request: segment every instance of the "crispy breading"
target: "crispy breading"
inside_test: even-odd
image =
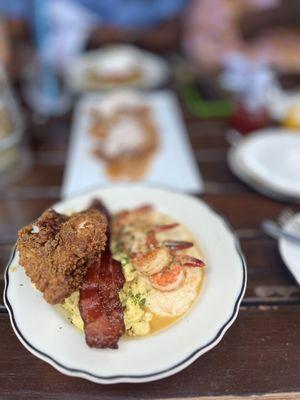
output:
[[[42,292],[46,301],[51,304],[61,303],[67,297],[76,290],[80,288],[89,263],[100,259],[100,253],[104,249],[106,241],[106,232],[107,222],[106,218],[99,210],[91,209],[74,214],[70,217],[58,213],[51,209],[49,209],[42,214],[33,224],[30,224],[21,229],[18,234],[19,238],[18,246],[20,257],[20,263],[24,268],[27,274],[36,288]]]

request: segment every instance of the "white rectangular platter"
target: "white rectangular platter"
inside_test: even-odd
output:
[[[170,91],[165,90],[142,94],[151,110],[159,135],[159,149],[153,159],[148,172],[142,182],[151,185],[155,185],[190,193],[200,193],[203,188],[203,183],[182,118],[181,111],[175,95]],[[75,108],[68,153],[62,189],[62,197],[66,198],[83,192],[88,189],[119,185],[125,181],[118,182],[112,181],[107,177],[103,163],[92,154],[93,138],[89,131],[91,119],[90,109],[101,100],[105,94],[88,94],[80,99]]]

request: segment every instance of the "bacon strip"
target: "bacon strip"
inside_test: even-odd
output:
[[[80,293],[79,307],[81,316],[84,322],[84,327],[86,342],[90,347],[103,348],[118,348],[118,341],[125,331],[123,312],[119,296],[119,292],[122,288],[125,282],[120,263],[112,258],[110,250],[110,231],[108,222],[106,231],[107,239],[105,250],[101,254],[100,260],[90,265],[84,278]],[[98,209],[110,220],[108,212],[100,202],[94,201],[91,206]]]

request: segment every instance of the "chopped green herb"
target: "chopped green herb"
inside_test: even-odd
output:
[[[140,302],[140,306],[143,307],[144,307],[146,302],[146,298],[145,297],[141,299]]]
[[[139,305],[140,307],[144,307],[146,300],[145,295],[139,292],[135,294],[132,293],[132,291],[129,291],[128,294],[136,305]]]
[[[129,257],[127,256],[123,256],[125,257],[122,257],[121,261],[121,265],[124,266],[129,263]]]

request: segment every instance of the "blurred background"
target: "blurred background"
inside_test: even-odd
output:
[[[73,107],[79,97],[87,91],[103,91],[127,87],[146,90],[166,88],[176,91],[185,113],[200,119],[221,119],[227,141],[234,141],[237,137],[267,126],[282,126],[294,129],[300,128],[300,0],[167,0],[11,0],[0,2],[0,69],[1,73],[0,126],[0,182],[2,188],[27,176],[33,165],[46,155],[55,163],[55,158],[65,161],[66,140],[69,136]],[[150,61],[142,72],[142,54],[155,58],[153,67]],[[52,154],[42,152],[46,149],[55,150]],[[63,135],[62,130],[69,131]],[[142,50],[148,53],[138,53]]]

